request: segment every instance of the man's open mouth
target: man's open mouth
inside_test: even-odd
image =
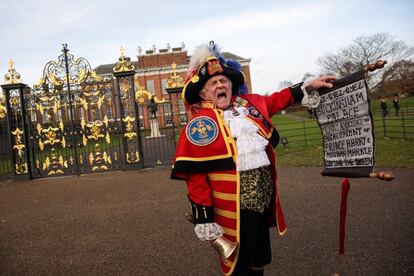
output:
[[[220,92],[217,94],[217,98],[219,101],[224,100],[228,97],[227,96],[226,92]]]

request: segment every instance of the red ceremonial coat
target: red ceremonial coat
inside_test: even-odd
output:
[[[223,111],[217,108],[211,103],[203,102],[199,110],[183,130],[178,140],[172,172],[172,178],[186,180],[189,198],[192,202],[202,206],[214,206],[214,221],[222,226],[225,232],[224,237],[233,242],[240,243],[240,183],[239,174],[236,169],[237,157],[237,151],[236,144],[231,135],[229,128],[223,119]],[[260,134],[270,141],[266,149],[270,163],[271,173],[274,183],[274,197],[271,205],[272,210],[269,220],[271,226],[277,226],[278,231],[282,236],[286,231],[286,225],[278,193],[278,186],[274,148],[278,142],[279,136],[270,118],[278,112],[301,99],[302,92],[299,87],[285,89],[269,96],[264,96],[256,94],[248,94],[232,99],[238,104],[246,107],[249,111],[248,119],[258,126]],[[238,251],[228,259],[221,263],[221,267],[226,276],[231,274],[237,261]]]

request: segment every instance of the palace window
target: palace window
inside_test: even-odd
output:
[[[153,80],[147,80],[146,83],[146,87],[147,91],[151,93],[153,95],[155,95],[155,91],[154,82]]]
[[[170,103],[165,103],[164,106],[164,113],[166,122],[166,126],[172,126],[173,122],[172,121],[172,115],[170,105]]]
[[[161,81],[162,89],[162,93],[166,95],[167,94],[168,94],[166,90],[167,79],[162,79]]]

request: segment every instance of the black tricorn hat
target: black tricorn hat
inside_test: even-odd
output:
[[[240,65],[236,62],[232,60],[229,64],[233,65],[233,64],[237,63],[237,66],[229,66],[221,60],[225,60],[220,56],[220,59],[211,53],[207,58],[202,58],[203,62],[197,67],[190,72],[185,81],[185,85],[182,92],[182,98],[186,104],[191,105],[200,102],[201,100],[199,93],[209,78],[219,75],[223,75],[230,79],[232,83],[232,94],[236,96],[239,92],[239,88],[245,83],[245,78]],[[193,60],[194,54],[192,58]]]

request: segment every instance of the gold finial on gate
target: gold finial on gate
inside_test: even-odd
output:
[[[177,75],[176,68],[177,70],[177,65],[174,61],[172,65],[173,73],[169,78],[166,84],[166,88],[177,88],[184,87],[184,78],[179,75]]]
[[[16,71],[14,68],[14,62],[10,57],[8,64],[9,62],[9,66],[8,73],[4,75],[4,80],[6,84],[14,84],[21,83],[21,77],[20,73],[16,72]]]
[[[121,46],[119,51],[120,53],[120,57],[125,57],[125,48],[122,46]]]
[[[125,49],[124,47],[120,47],[119,52],[120,52],[120,56],[118,60],[118,61],[113,68],[113,72],[117,72],[115,73],[122,72],[133,71],[135,68],[130,59],[130,58],[125,56]]]

